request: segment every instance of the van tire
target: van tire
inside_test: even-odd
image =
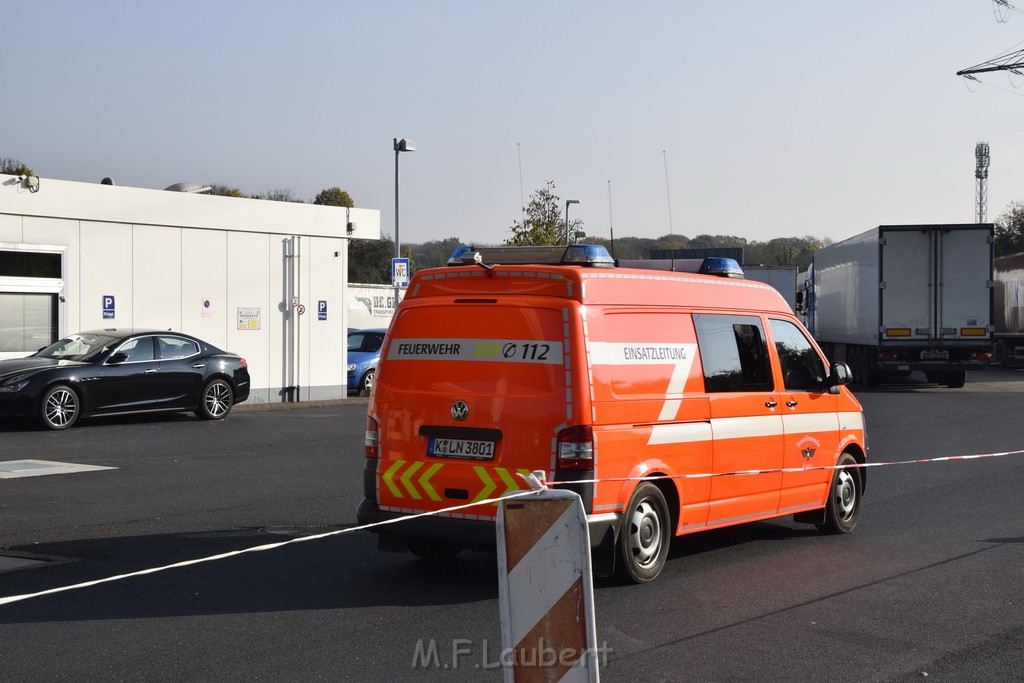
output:
[[[860,468],[847,468],[842,466],[856,464],[856,459],[849,453],[843,453],[838,460],[830,485],[825,511],[825,521],[815,526],[823,533],[832,534],[842,534],[851,532],[855,527],[859,518],[864,487]]]
[[[432,539],[427,540],[423,539],[418,539],[409,541],[409,551],[418,558],[431,562],[443,562],[453,560],[464,548],[455,542]]]
[[[657,486],[650,482],[643,482],[634,491],[625,512],[619,537],[618,550],[618,574],[622,579],[632,583],[644,583],[652,581],[660,574],[665,564],[674,530],[665,496]]]

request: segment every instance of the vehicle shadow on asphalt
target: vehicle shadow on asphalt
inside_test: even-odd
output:
[[[303,610],[340,609],[393,605],[404,606],[453,605],[497,598],[497,571],[494,553],[466,552],[444,564],[430,564],[411,555],[382,554],[376,550],[376,538],[363,530],[166,570],[0,605],[0,623],[103,620]],[[81,540],[16,547],[14,551],[74,560],[0,574],[0,598],[34,593],[303,537],[258,529],[237,529],[209,532]]]
[[[157,617],[396,606],[453,606],[498,598],[497,555],[493,552],[465,551],[455,558],[444,562],[425,561],[408,554],[380,553],[376,548],[376,537],[363,530],[303,541],[297,539],[347,528],[341,527],[247,528],[147,536],[79,540],[10,548],[17,552],[71,560],[0,574],[0,598],[34,593],[293,540],[289,545],[237,555],[44,595],[0,606],[0,623],[141,619]],[[754,523],[675,538],[669,557],[670,564],[685,563],[687,558],[757,542],[786,540],[819,534],[813,527],[793,527],[772,523]],[[612,589],[623,584],[612,578],[595,577],[596,589]]]

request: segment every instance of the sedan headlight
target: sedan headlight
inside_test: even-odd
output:
[[[347,372],[353,372],[356,368],[356,364],[352,363],[348,363],[346,368]]]
[[[0,394],[11,394],[19,392],[27,386],[29,382],[28,380],[22,380],[16,382],[0,385]]]

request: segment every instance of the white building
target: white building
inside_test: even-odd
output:
[[[344,398],[346,394],[347,260],[349,238],[380,239],[380,211],[249,199],[0,175],[0,358],[21,357],[68,334],[96,328],[157,328],[186,332],[247,358],[252,384],[250,403]]]

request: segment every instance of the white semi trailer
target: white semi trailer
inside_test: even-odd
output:
[[[991,358],[993,326],[993,224],[880,226],[817,251],[798,296],[798,305],[812,333],[830,359],[846,361],[852,368],[856,382],[876,387],[887,373],[900,374],[922,371],[929,381],[956,388],[964,385],[966,370],[983,369]]]

